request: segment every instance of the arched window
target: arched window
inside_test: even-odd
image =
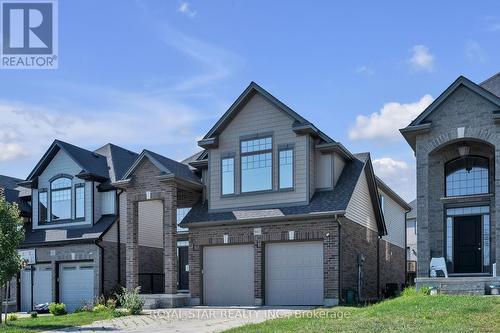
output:
[[[459,196],[481,194],[489,193],[489,162],[487,158],[476,156],[467,156],[448,162],[445,167],[446,179],[446,196]]]
[[[50,187],[51,204],[50,208],[51,214],[51,220],[53,221],[71,219],[71,207],[72,197],[71,199],[72,192],[71,185],[72,187],[72,182],[70,178],[63,176],[52,180]]]

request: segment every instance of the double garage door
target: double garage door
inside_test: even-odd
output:
[[[94,295],[94,267],[92,263],[65,263],[59,265],[59,302],[66,304],[66,308],[70,313],[86,302],[93,301]],[[39,304],[49,303],[53,302],[53,272],[52,265],[35,265],[21,272],[21,310],[26,312],[31,311],[31,305],[35,306]]]
[[[265,245],[264,263],[265,305],[323,305],[323,242],[285,242],[283,243],[270,243]],[[203,279],[204,303],[208,305],[254,305],[254,250],[253,245],[234,245],[230,246],[215,246],[205,247],[203,253]]]

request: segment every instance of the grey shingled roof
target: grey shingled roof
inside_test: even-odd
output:
[[[499,72],[486,80],[480,84],[480,86],[497,96],[500,97],[500,72]]]
[[[327,191],[316,191],[308,205],[294,206],[266,209],[259,209],[247,210],[243,209],[235,211],[209,213],[207,205],[200,201],[193,207],[184,219],[181,225],[185,225],[206,222],[226,222],[257,218],[269,218],[283,216],[288,216],[310,214],[315,214],[324,212],[345,211],[352,195],[358,180],[366,162],[367,155],[363,155],[354,160],[347,162],[342,172],[334,189]]]
[[[140,154],[136,153],[111,143],[109,143],[104,146],[96,150],[95,152],[106,157],[109,168],[109,177],[112,183],[121,179],[129,168],[130,168]]]
[[[412,209],[407,215],[407,219],[413,219],[417,217],[417,201],[416,199],[409,203],[409,204],[412,208]]]
[[[75,227],[68,227],[45,229],[37,229],[27,228],[25,235],[25,239],[21,247],[25,247],[44,244],[45,245],[49,245],[53,243],[58,243],[72,241],[91,241],[100,239],[116,220],[118,216],[112,215],[103,215],[93,226]]]
[[[166,157],[153,152],[148,150],[144,150],[148,154],[164,167],[170,173],[171,173],[177,177],[179,177],[197,182],[200,182],[200,180],[193,172],[188,165],[181,163]]]
[[[3,175],[0,175],[0,188],[14,189],[19,186],[17,184],[23,180],[16,178]]]

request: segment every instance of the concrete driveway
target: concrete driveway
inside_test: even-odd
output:
[[[219,308],[215,307],[193,307],[189,308],[183,308],[145,311],[145,315],[118,318],[111,320],[96,322],[89,325],[76,328],[72,328],[56,331],[49,331],[52,333],[59,332],[80,332],[84,333],[107,332],[127,333],[138,332],[156,333],[163,332],[194,332],[198,333],[209,332],[217,332],[251,323],[258,323],[266,320],[289,316],[299,315],[303,312],[313,308],[307,307],[295,307],[285,308],[263,307],[250,308],[232,307]]]

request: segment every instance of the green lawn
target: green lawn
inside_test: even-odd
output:
[[[2,324],[0,326],[0,332],[5,333],[31,333],[49,330],[52,330],[89,324],[95,321],[109,319],[113,318],[112,313],[108,311],[99,311],[97,312],[83,312],[65,315],[63,316],[40,316],[37,318],[20,318],[15,321],[8,322],[8,325]]]
[[[431,296],[417,295],[404,296],[365,307],[339,307],[328,309],[314,310],[315,318],[297,318],[293,316],[289,318],[271,320],[260,324],[248,325],[228,331],[233,333],[268,332],[403,332],[500,332],[500,297],[458,296]]]

